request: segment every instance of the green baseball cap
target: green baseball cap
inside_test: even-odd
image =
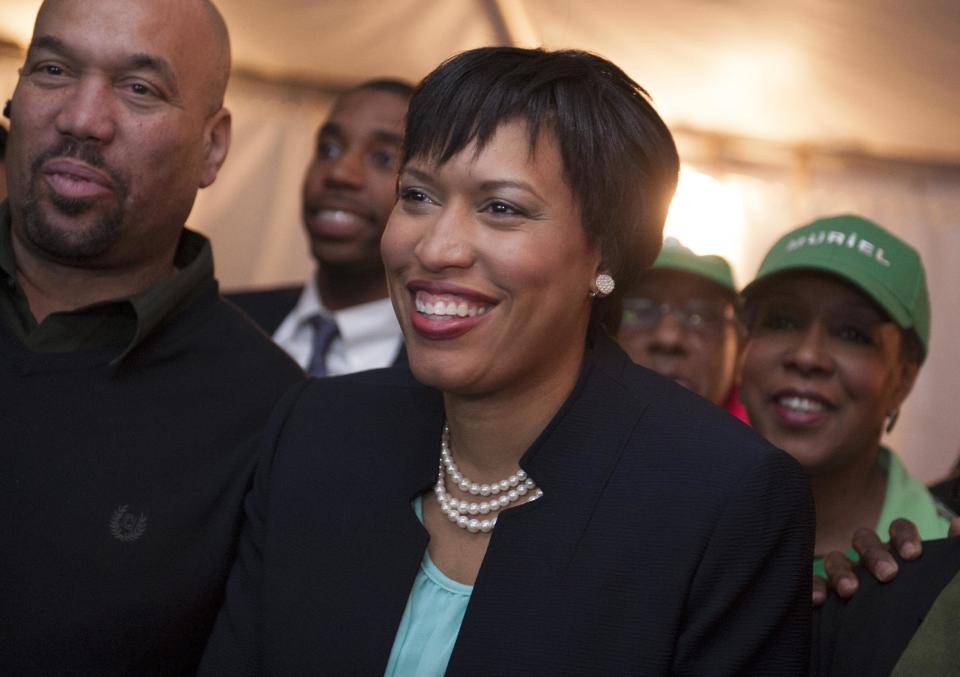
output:
[[[652,270],[674,270],[688,273],[705,278],[735,295],[737,294],[731,267],[727,261],[720,256],[712,255],[698,255],[674,238],[669,237],[664,240],[660,253],[651,266]]]
[[[928,351],[930,328],[930,308],[924,268],[918,251],[874,222],[855,215],[840,215],[816,220],[790,232],[777,241],[762,261],[756,277],[742,292],[748,296],[758,283],[774,275],[788,271],[809,269],[826,271],[852,283],[882,308],[900,328],[914,331],[921,342],[924,352]]]

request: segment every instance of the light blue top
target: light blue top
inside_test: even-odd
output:
[[[385,672],[385,677],[441,677],[445,672],[464,617],[473,587],[453,580],[441,572],[431,560],[428,551],[424,551],[419,570],[414,581],[391,652]],[[422,521],[422,502],[419,496],[412,503],[418,518]]]

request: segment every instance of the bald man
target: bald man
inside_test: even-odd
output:
[[[8,201],[0,204],[0,541],[0,673],[14,675],[140,675],[193,673],[220,603],[255,455],[254,440],[281,392],[301,378],[299,368],[219,295],[208,240],[184,227],[198,190],[213,183],[229,148],[230,114],[222,105],[230,64],[227,30],[217,10],[205,0],[48,0],[41,6],[11,106],[7,164]]]

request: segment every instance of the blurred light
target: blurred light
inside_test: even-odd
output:
[[[739,187],[732,183],[726,183],[699,171],[682,166],[677,189],[669,210],[663,235],[675,237],[697,254],[715,254],[726,258],[735,270],[742,270],[743,244],[745,221],[743,198]]]
[[[775,41],[765,41],[757,34],[745,39],[702,46],[711,56],[696,63],[696,87],[679,79],[657,89],[661,111],[672,125],[681,124],[689,128],[719,131],[736,136],[787,141],[800,141],[807,138],[820,138],[823,134],[824,112],[811,108],[809,92],[822,91],[823,84],[809,64],[810,55],[781,37]]]
[[[11,41],[20,45],[25,48],[29,43],[35,18],[41,4],[40,0],[4,0],[0,5],[0,40]]]

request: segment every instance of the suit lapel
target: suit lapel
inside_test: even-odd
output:
[[[351,592],[342,628],[366,628],[359,638],[355,633],[344,639],[361,646],[356,659],[370,670],[358,668],[357,673],[383,672],[414,580],[429,539],[428,535],[413,510],[410,500],[431,486],[435,480],[443,414],[440,394],[422,387],[405,399],[404,412],[397,415],[401,425],[383,426],[382,448],[399,450],[384,469],[383,483],[388,487],[387,497],[358,529],[351,545],[349,559],[352,570],[349,580],[362,582],[364,589]]]
[[[541,499],[504,512],[495,529],[470,602],[450,664],[450,675],[476,667],[481,654],[505,636],[519,636],[531,632],[522,613],[503,613],[508,609],[522,609],[525,603],[543,605],[542,593],[564,574],[591,519],[593,510],[647,404],[628,391],[618,380],[627,357],[603,337],[590,353],[574,392],[521,461],[521,465],[545,493]]]

